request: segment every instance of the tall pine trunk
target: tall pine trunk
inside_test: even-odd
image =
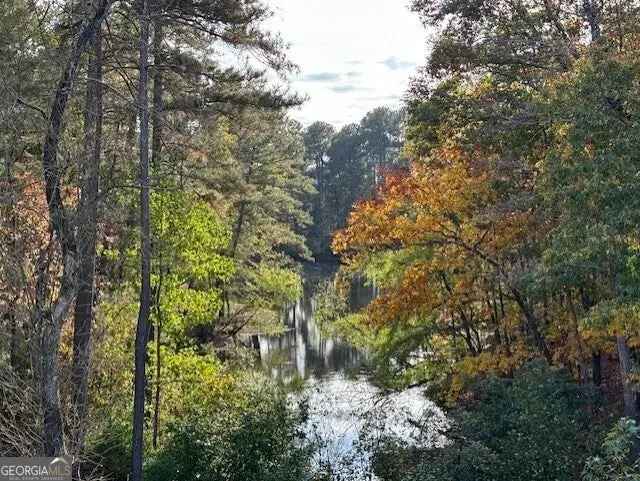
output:
[[[139,42],[139,76],[138,93],[139,125],[139,176],[140,198],[140,229],[141,245],[140,249],[141,265],[141,271],[138,320],[137,324],[135,346],[134,398],[133,419],[132,457],[132,472],[131,481],[142,481],[143,473],[143,459],[144,447],[143,442],[146,378],[145,373],[151,297],[150,272],[151,247],[150,226],[149,143],[148,73],[150,24],[148,0],[139,0],[140,37]]]
[[[153,55],[154,59],[153,80],[152,117],[151,164],[155,175],[159,174],[161,169],[161,161],[163,117],[163,98],[162,45],[164,40],[162,19],[159,14],[155,19],[153,25]],[[152,444],[155,449],[158,445],[161,396],[161,351],[162,317],[161,301],[162,291],[162,282],[164,271],[163,258],[159,258],[159,281],[157,287],[156,309],[157,315],[155,328],[156,356],[155,385]]]
[[[163,130],[163,112],[164,104],[163,99],[164,91],[164,87],[162,67],[163,58],[162,51],[162,46],[164,39],[164,35],[162,22],[162,18],[158,15],[153,22],[153,51],[154,63],[153,74],[152,127],[153,125],[151,150],[152,154],[151,161],[152,167],[156,173],[160,169],[161,165],[162,136]]]
[[[61,171],[58,161],[58,148],[63,127],[63,119],[75,82],[81,57],[91,43],[96,33],[107,14],[112,0],[95,0],[92,6],[92,11],[83,19],[79,33],[73,45],[58,82],[50,110],[49,120],[43,147],[42,166],[50,225],[62,252],[63,265],[59,291],[55,300],[50,303],[45,299],[52,283],[46,266],[48,253],[42,252],[37,279],[38,291],[32,319],[39,334],[39,364],[40,388],[44,430],[43,436],[44,442],[43,451],[46,456],[58,456],[64,452],[63,426],[58,394],[59,384],[58,356],[62,324],[77,294],[76,280],[78,263],[76,241],[71,220],[62,200]]]
[[[95,285],[95,271],[99,185],[102,133],[102,36],[99,28],[94,41],[94,49],[88,63],[85,120],[84,156],[80,171],[83,176],[78,216],[79,220],[77,237],[79,261],[78,280],[78,292],[74,314],[73,358],[72,372],[72,398],[75,430],[74,428],[73,451],[77,457],[84,451],[85,426],[88,398],[88,385]]]

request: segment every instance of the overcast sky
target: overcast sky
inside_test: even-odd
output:
[[[425,34],[417,16],[407,9],[408,0],[269,0],[276,13],[273,29],[280,32],[283,38],[291,44],[290,58],[302,68],[300,74],[293,78],[293,89],[309,96],[309,101],[301,108],[293,112],[293,116],[305,124],[320,120],[339,126],[359,120],[366,112],[380,105],[398,106],[410,78],[417,66],[423,64],[425,53]]]

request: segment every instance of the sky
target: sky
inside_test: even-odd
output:
[[[275,14],[271,29],[277,31],[290,45],[289,58],[300,66],[300,72],[291,78],[293,90],[310,98],[306,104],[292,112],[292,116],[306,125],[318,120],[328,122],[338,127],[358,121],[369,111],[381,105],[398,106],[416,67],[424,63],[426,44],[424,30],[417,16],[408,10],[408,0],[269,0]]]

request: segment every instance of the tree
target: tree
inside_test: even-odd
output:
[[[598,385],[601,380],[601,352],[616,352],[620,366],[626,413],[636,413],[633,349],[638,329],[635,325],[636,205],[635,183],[630,180],[636,171],[634,97],[635,62],[629,58],[635,39],[632,27],[620,24],[620,11],[637,16],[637,6],[600,2],[566,3],[417,1],[413,5],[427,24],[441,27],[428,66],[415,80],[410,91],[405,152],[411,159],[410,171],[390,172],[373,199],[355,205],[346,228],[336,234],[333,247],[347,264],[346,273],[362,274],[381,288],[381,295],[361,313],[356,328],[373,330],[373,341],[385,373],[410,384],[438,377],[450,403],[477,377],[494,371],[506,377],[529,358],[541,356],[549,363],[570,366],[576,379]]]
[[[600,40],[604,31],[605,41],[621,51],[632,47],[632,38],[637,28],[630,19],[637,14],[638,3],[633,1],[621,3],[614,0],[574,2],[570,0],[552,1],[493,2],[485,0],[466,2],[455,0],[413,0],[412,9],[419,14],[425,25],[444,28],[437,39],[425,72],[438,77],[460,74],[490,72],[508,81],[516,81],[534,85],[547,74],[553,74],[568,70],[574,61],[582,55],[586,43]]]
[[[59,2],[31,5],[20,0],[10,0],[0,14],[3,61],[0,148],[2,188],[0,211],[0,319],[8,334],[1,344],[1,367],[3,401],[0,432],[19,432],[27,442],[0,443],[1,452],[26,455],[74,453],[74,477],[85,477],[99,439],[117,437],[119,464],[131,454],[123,436],[131,436],[130,369],[134,354],[129,344],[134,335],[119,315],[138,316],[133,475],[140,479],[145,435],[142,422],[150,391],[143,386],[148,373],[155,391],[156,440],[161,429],[182,415],[166,377],[165,364],[189,370],[189,363],[221,350],[237,355],[231,347],[239,331],[251,325],[277,330],[280,311],[300,295],[299,260],[309,258],[303,235],[309,221],[303,201],[314,190],[304,171],[300,126],[287,117],[286,108],[301,102],[285,85],[274,85],[267,72],[284,73],[295,67],[286,59],[284,42],[264,28],[271,11],[263,1],[163,2],[141,2]],[[38,386],[39,402],[17,406],[14,386]],[[238,65],[228,69],[212,50],[232,46]],[[157,207],[159,202],[183,216],[178,220]],[[147,345],[152,322],[156,339],[155,351]],[[139,136],[139,163],[130,147]],[[174,224],[179,232],[168,233],[161,222]],[[51,96],[51,110],[40,106]],[[262,65],[244,59],[252,54]],[[140,288],[138,303],[131,293]]]
[[[231,227],[231,239],[227,255],[235,261],[237,268],[235,277],[225,288],[225,303],[217,335],[232,337],[248,326],[271,329],[279,324],[281,311],[288,305],[296,301],[300,294],[300,280],[295,261],[309,259],[309,251],[303,234],[311,222],[303,202],[313,189],[311,180],[304,171],[302,138],[299,125],[280,113],[266,113],[254,110],[248,110],[238,115],[233,124],[225,122],[232,140],[229,146],[228,157],[222,161],[211,153],[212,168],[216,171],[210,178],[209,187],[226,199],[226,211]]]
[[[403,166],[400,154],[403,112],[381,107],[370,112],[357,124],[346,125],[337,132],[331,125],[318,121],[304,130],[305,156],[308,165],[315,178],[318,196],[309,200],[314,220],[313,227],[309,234],[312,250],[317,259],[332,258],[327,248],[332,232],[344,226],[349,211],[356,201],[371,196],[375,187],[382,177],[384,170]]]
[[[58,354],[61,326],[67,312],[74,300],[77,288],[76,273],[78,267],[77,244],[68,214],[64,206],[61,191],[61,174],[58,164],[57,156],[64,115],[77,74],[81,56],[90,44],[111,6],[111,0],[98,0],[92,3],[87,14],[82,18],[78,35],[74,42],[68,59],[64,65],[51,108],[43,147],[42,168],[51,229],[55,234],[60,248],[63,261],[63,270],[60,282],[60,288],[52,307],[46,307],[44,295],[49,288],[49,280],[45,271],[45,265],[41,266],[38,279],[38,295],[33,315],[33,321],[41,331],[40,345],[41,353],[41,365],[40,370],[44,424],[44,452],[49,456],[57,456],[63,452],[63,432],[58,393]],[[42,264],[46,262],[45,257],[48,253],[43,252]]]
[[[135,344],[135,361],[132,449],[132,464],[131,473],[133,481],[142,481],[143,475],[143,462],[144,448],[143,444],[146,377],[145,372],[149,331],[149,322],[151,306],[151,239],[149,159],[149,132],[148,73],[150,30],[150,11],[148,0],[140,0],[139,5],[140,36],[139,43],[139,73],[137,102],[139,110],[138,116],[140,121],[139,144],[140,230],[140,258],[141,264],[140,277],[139,308]]]
[[[638,163],[634,145],[638,126],[634,119],[636,88],[633,82],[638,73],[636,60],[624,55],[615,59],[603,58],[601,52],[597,51],[578,62],[571,75],[558,83],[550,94],[550,108],[558,122],[546,160],[540,189],[547,211],[546,215],[557,220],[549,234],[544,255],[545,261],[544,280],[558,288],[579,293],[579,312],[585,320],[585,332],[596,338],[614,336],[625,392],[625,416],[637,416],[637,388],[633,382],[633,360],[628,343],[638,330],[631,312],[637,302],[636,273],[635,268],[637,253],[634,246],[637,224],[638,194],[635,183],[630,181]],[[617,321],[621,317],[629,317],[623,321]]]
[[[380,107],[368,113],[362,120],[360,124],[360,134],[362,138],[364,154],[373,173],[373,183],[376,187],[380,182],[382,172],[386,169],[399,166],[394,164],[398,161],[398,154],[403,142],[402,133],[402,126],[403,110],[392,110],[387,107]]]
[[[140,149],[141,221],[141,278],[140,307],[136,340],[136,368],[134,402],[133,458],[132,475],[134,479],[141,479],[144,417],[146,348],[148,340],[151,303],[151,246],[149,212],[149,113],[147,88],[148,66],[148,47],[151,16],[157,16],[155,23],[156,57],[160,62],[169,56],[161,50],[164,28],[169,29],[176,25],[184,25],[201,42],[208,38],[216,38],[229,45],[257,49],[273,69],[289,69],[290,65],[281,52],[281,43],[257,27],[269,14],[269,10],[260,1],[248,0],[241,5],[177,4],[170,2],[149,6],[144,1],[139,6],[141,26],[138,99],[140,126]],[[203,110],[203,97],[182,99],[174,105],[163,100],[164,88],[163,67],[160,63],[155,66],[154,83],[154,120],[153,159],[158,170],[161,162],[160,152],[163,120],[167,118],[161,110],[177,110],[185,112]],[[186,70],[188,75],[205,78],[204,82],[195,82],[196,86],[208,93],[211,86],[208,80],[207,63],[195,60],[193,56],[176,49],[173,55],[190,64]],[[284,96],[266,94],[254,100],[257,104],[287,105],[287,101],[296,104],[296,99],[286,100]],[[234,93],[227,97],[221,95],[214,100],[232,102],[252,101],[251,96],[238,96]],[[241,83],[247,78],[230,69],[226,74]],[[248,77],[255,81],[262,75],[250,73]],[[159,337],[160,325],[155,329]]]
[[[74,415],[77,425],[73,451],[78,454],[84,452],[84,443],[85,425],[88,399],[87,395],[90,361],[90,349],[93,318],[93,307],[95,299],[95,275],[97,235],[98,223],[99,183],[102,142],[103,101],[102,70],[103,57],[102,52],[102,35],[99,27],[96,33],[87,69],[86,105],[84,146],[82,172],[84,176],[78,210],[78,223],[80,227],[78,235],[78,250],[80,267],[78,273],[78,290],[74,314],[74,329],[72,382],[74,386]]]

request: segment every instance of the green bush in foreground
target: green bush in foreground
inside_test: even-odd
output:
[[[291,408],[284,396],[272,389],[256,390],[243,403],[242,409],[222,407],[215,412],[193,412],[187,418],[174,422],[171,426],[163,448],[148,464],[145,475],[149,481],[301,481],[309,469],[310,450],[301,430],[303,414]]]
[[[445,446],[431,449],[412,449],[390,439],[376,454],[375,471],[385,481],[567,481],[575,480],[593,448],[594,430],[585,409],[586,395],[563,371],[549,368],[544,363],[531,363],[516,373],[513,379],[490,378],[478,384],[472,393],[472,401],[451,414],[452,428],[445,434],[449,442]]]
[[[583,481],[640,481],[640,459],[635,455],[639,439],[640,429],[634,420],[623,418],[618,421],[614,427],[606,436],[602,446],[601,454],[593,457],[587,461],[582,477]]]

